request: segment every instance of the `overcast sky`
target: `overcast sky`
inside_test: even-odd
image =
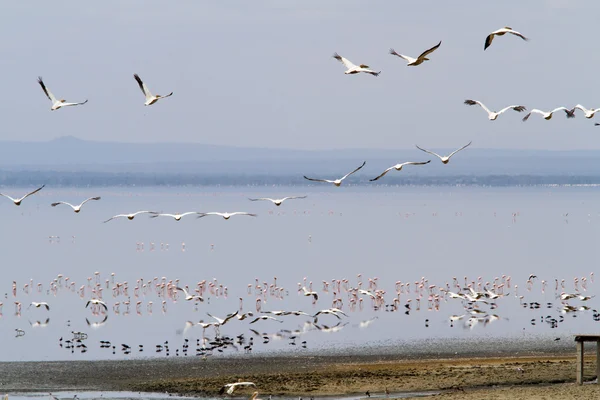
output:
[[[473,148],[600,149],[600,129],[578,112],[575,120],[566,120],[561,112],[548,122],[537,115],[522,123],[524,113],[508,112],[491,122],[481,108],[462,105],[466,98],[478,99],[495,111],[513,103],[543,109],[581,104],[589,108],[600,107],[598,89],[600,56],[597,50],[599,4],[598,0],[496,1],[290,1],[147,1],[106,0],[100,3],[75,1],[4,1],[0,14],[1,122],[0,140],[44,141],[69,134],[87,140],[142,142],[178,141],[228,145],[314,149],[333,148],[410,148],[415,144],[436,148],[458,147],[473,139]],[[50,103],[35,80],[39,74],[57,97],[72,101],[90,100],[87,105],[50,112]],[[379,77],[364,74],[344,75],[344,66],[331,57],[334,52],[383,72]],[[442,39],[442,46],[420,67],[407,67],[404,61],[387,53],[390,47],[413,58]],[[482,51],[486,34],[507,24],[532,39],[527,43],[513,36],[497,38],[486,52]],[[131,74],[138,73],[154,93],[175,95],[149,107],[144,107],[144,98]]]

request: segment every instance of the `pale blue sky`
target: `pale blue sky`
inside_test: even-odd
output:
[[[69,134],[83,139],[137,142],[173,141],[228,145],[314,149],[331,148],[410,148],[416,143],[428,148],[456,148],[473,139],[475,148],[600,149],[600,130],[580,114],[572,121],[558,115],[548,122],[535,115],[526,123],[520,122],[525,113],[508,112],[492,123],[480,108],[463,106],[464,98],[478,99],[497,110],[513,103],[543,109],[579,104],[600,108],[596,87],[599,59],[594,44],[599,35],[599,1],[376,1],[135,1],[109,0],[98,3],[75,1],[4,2],[0,15],[0,58],[2,98],[0,140],[47,140]],[[40,74],[54,94],[71,102],[89,98],[88,105],[50,112],[50,105],[35,80]],[[389,47],[413,57],[442,39],[443,44],[426,63],[418,67],[407,67],[403,61],[388,54]],[[382,71],[380,76],[342,74],[345,67],[331,57],[334,52]],[[136,71],[156,94],[175,92],[174,96],[150,107],[143,107],[143,96],[131,75]],[[507,24],[532,39],[527,43],[513,36],[498,38],[486,52],[482,51],[486,34]]]

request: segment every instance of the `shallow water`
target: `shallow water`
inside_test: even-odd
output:
[[[591,310],[561,314],[554,281],[565,279],[565,292],[575,292],[574,277],[587,279],[587,291],[579,285],[580,294],[595,295],[599,290],[590,273],[596,270],[595,248],[600,227],[599,187],[480,188],[448,187],[419,188],[393,187],[239,187],[235,188],[111,188],[76,190],[45,189],[16,207],[8,201],[0,202],[4,228],[0,232],[3,260],[0,287],[4,303],[0,320],[0,361],[92,359],[125,359],[135,357],[167,357],[166,344],[171,357],[194,356],[204,343],[202,327],[186,325],[186,321],[212,321],[206,312],[222,317],[237,310],[242,297],[244,310],[256,313],[256,289],[249,295],[246,286],[276,280],[284,295],[281,300],[269,295],[261,310],[301,310],[309,314],[332,306],[333,291],[322,292],[322,281],[349,279],[349,286],[356,287],[360,278],[365,289],[369,278],[377,278],[378,288],[385,290],[386,307],[373,311],[370,298],[363,296],[363,310],[350,311],[349,295],[342,291],[341,297],[349,317],[320,316],[316,324],[311,316],[277,316],[282,321],[231,321],[220,329],[221,335],[233,337],[243,334],[245,342],[210,352],[200,351],[206,357],[241,354],[253,336],[252,353],[288,352],[297,353],[349,348],[368,349],[455,338],[482,339],[493,337],[519,339],[539,335],[564,339],[574,333],[591,333],[599,328]],[[443,287],[455,277],[463,287],[465,275],[468,282],[490,282],[503,275],[512,276],[509,295],[496,301],[497,308],[481,307],[485,314],[500,317],[467,322],[469,315],[451,325],[449,316],[466,314],[460,301],[450,299],[429,310],[426,289],[418,307],[413,283],[426,277],[428,285]],[[194,287],[202,279],[227,287],[227,296],[206,295],[204,304],[166,299],[166,312],[161,311],[162,298],[151,292],[134,297],[136,280],[152,281],[156,276]],[[259,213],[258,218],[234,217],[228,221],[218,218],[151,219],[143,215],[133,220],[102,221],[113,215],[142,209],[170,212],[199,211],[246,211]],[[102,294],[109,312],[97,315],[84,306],[92,294],[88,284],[96,281],[95,270],[102,285],[115,273],[115,282],[128,282],[129,294],[114,298],[108,288]],[[88,203],[79,215],[64,207],[50,208],[51,201],[75,201],[94,195],[103,196],[101,201]],[[267,202],[249,202],[246,197],[305,195],[308,199],[288,201],[278,208]],[[411,282],[409,294],[402,293],[397,312],[387,312],[396,296],[395,281]],[[297,293],[298,283],[309,284],[320,294],[317,304]],[[87,351],[64,344],[73,337],[72,331],[85,332]],[[55,293],[48,292],[49,283],[62,273],[63,285]],[[597,308],[596,297],[586,302],[571,300],[570,305]],[[31,301],[47,301],[51,310],[27,308]],[[531,273],[539,276],[528,291],[525,283]],[[64,288],[65,277],[74,283],[75,292]],[[15,300],[22,302],[21,316],[15,315]],[[556,327],[541,318],[547,316],[557,319]],[[32,283],[35,290],[25,293],[22,286]],[[209,327],[204,336],[213,339],[215,330]],[[27,189],[9,188],[4,191],[17,194]],[[100,348],[100,340],[112,342],[108,348]],[[17,282],[16,298],[11,293],[13,280]],[[540,308],[530,309],[531,302],[540,302]],[[85,293],[81,298],[76,291],[83,285]],[[23,329],[24,335],[17,338],[15,329]],[[412,310],[405,314],[409,298]],[[522,298],[515,296],[515,283]],[[124,351],[123,343],[131,347],[130,352]],[[542,294],[542,279],[548,283]],[[113,306],[120,301],[117,315]]]

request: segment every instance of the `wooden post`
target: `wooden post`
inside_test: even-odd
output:
[[[600,340],[597,341],[596,356],[596,372],[597,378],[596,383],[599,384],[600,384]]]
[[[576,369],[576,383],[580,385],[584,384],[583,383],[583,378],[584,356],[584,342],[580,340],[581,341],[577,341],[577,350]]]

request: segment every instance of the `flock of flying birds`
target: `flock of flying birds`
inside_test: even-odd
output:
[[[532,114],[539,114],[546,120],[550,120],[555,112],[564,111],[567,118],[575,118],[575,110],[581,110],[586,118],[591,119],[600,109],[588,109],[578,103],[575,107],[569,108],[562,106],[549,111],[545,111],[537,109],[533,109],[521,119],[526,122]],[[134,213],[117,215],[104,222],[121,217],[125,217],[131,220],[137,215],[147,213],[153,217],[164,216],[171,217],[178,221],[185,215],[197,214],[200,218],[209,215],[219,215],[228,220],[231,216],[237,215],[256,216],[255,214],[245,212],[223,213],[206,213],[192,212],[180,214],[166,214],[150,211],[139,211]],[[365,64],[356,65],[335,52],[333,57],[342,63],[346,68],[345,74],[349,75],[363,73],[379,76],[382,71],[375,71]],[[526,111],[526,107],[522,105],[511,105],[503,108],[498,111],[491,111],[488,107],[478,100],[466,99],[464,103],[471,106],[478,105],[487,113],[489,120],[495,120],[502,114],[510,110],[518,112]],[[416,58],[398,53],[394,49],[390,49],[389,53],[406,61],[408,66],[418,66],[429,59],[432,53],[440,47],[441,42],[423,52]],[[40,76],[37,81],[52,104],[51,111],[57,110],[63,107],[83,105],[87,103],[87,99],[82,102],[67,102],[63,99],[58,100],[47,87]],[[133,74],[134,78],[145,97],[145,106],[153,105],[161,99],[173,96],[173,91],[166,95],[153,94],[142,80],[138,74]],[[499,37],[509,34],[520,38],[525,41],[530,40],[519,32],[507,26],[490,33],[485,39],[484,50],[490,47],[495,37]],[[369,181],[376,181],[382,178],[391,170],[401,171],[404,166],[413,165],[427,165],[431,160],[426,161],[411,161],[399,163],[387,169]],[[329,183],[339,187],[345,179],[361,169],[367,162],[363,162],[359,167],[340,178],[336,179],[311,178],[304,176],[309,181]],[[471,144],[471,142],[446,156],[415,146],[420,150],[437,157],[445,164],[449,162],[451,157]],[[77,206],[61,202],[57,204],[68,204],[77,212],[86,201],[96,200],[100,198],[90,198]],[[280,205],[284,200],[294,198],[289,197],[282,199],[260,199],[272,201],[276,205]],[[36,192],[37,190],[19,199],[12,199],[17,206],[25,197]],[[600,123],[595,123],[597,127]]]
[[[351,287],[347,279],[324,281],[321,291],[312,290],[312,282],[298,283],[298,293],[311,299],[314,306],[319,299],[319,294],[333,293],[331,307],[316,312],[263,310],[260,306],[270,298],[283,299],[285,290],[277,285],[276,280],[272,285],[256,283],[248,285],[248,294],[257,296],[256,312],[244,311],[241,297],[239,310],[222,318],[207,313],[211,321],[187,322],[185,330],[199,325],[203,330],[202,341],[197,340],[197,355],[210,355],[212,351],[221,351],[235,344],[233,339],[221,335],[219,329],[230,321],[251,319],[250,325],[262,320],[282,321],[279,317],[291,315],[307,318],[304,328],[288,332],[287,337],[294,339],[312,329],[334,332],[343,328],[342,319],[349,316],[341,309],[346,305],[350,311],[363,308],[363,299],[369,301],[371,309],[391,312],[401,310],[406,314],[420,310],[422,298],[430,311],[438,311],[441,303],[452,301],[462,302],[464,314],[449,316],[450,327],[463,319],[465,328],[472,329],[479,324],[486,325],[501,318],[492,311],[498,307],[498,301],[509,296],[505,289],[511,288],[510,277],[503,276],[485,284],[480,277],[469,282],[465,276],[464,286],[456,279],[441,286],[431,285],[425,277],[415,283],[411,294],[411,282],[396,282],[392,297],[386,300],[386,291],[378,288],[377,278],[372,278],[364,287],[359,274],[357,286]],[[155,294],[162,303],[162,309],[165,313],[167,300],[177,301],[179,292],[183,294],[183,300],[196,303],[204,302],[207,292],[214,297],[227,296],[227,289],[217,283],[203,281],[191,288],[166,279],[138,280],[136,287],[132,289],[134,299],[128,292],[127,283],[111,281],[101,282],[96,272],[96,284],[91,284],[92,278],[88,278],[88,285],[75,289],[75,283],[62,280],[61,275],[51,283],[49,291],[55,296],[62,287],[83,297],[90,291],[85,307],[91,309],[92,315],[102,317],[101,321],[92,323],[86,318],[89,327],[96,328],[105,323],[108,317],[109,307],[102,297],[103,286],[116,299],[121,296],[126,300],[114,302],[112,309],[115,314],[120,314],[119,304],[126,304],[128,315],[130,303],[134,300],[137,314],[141,315],[142,298]],[[565,285],[556,280],[555,293],[561,304],[557,310],[564,315],[587,311],[592,309],[582,304],[574,306],[566,302],[574,300],[584,302],[593,298],[580,293],[586,289],[587,278],[574,279],[574,293],[565,293]],[[139,214],[149,214],[151,218],[170,217],[178,221],[189,214],[198,218],[213,215],[227,220],[234,216],[257,216],[248,212],[206,212],[164,213],[156,211],[138,211],[133,213],[116,215],[103,222],[119,218],[133,219]],[[567,118],[574,118],[576,110],[581,110],[587,118],[592,118],[600,109],[587,109],[579,104],[572,108],[560,107],[550,111],[532,110],[522,119],[526,122],[533,112],[540,115],[549,121],[555,112],[564,111]],[[377,77],[381,73],[364,64],[356,65],[336,53],[332,56],[346,67],[345,74],[366,73]],[[441,46],[441,41],[415,58],[398,53],[392,48],[389,53],[406,61],[408,66],[417,66],[428,60],[432,53]],[[84,105],[89,101],[69,102],[55,98],[40,76],[38,82],[51,103],[52,112],[64,107]],[[527,107],[520,105],[511,105],[497,112],[491,111],[480,101],[466,99],[465,105],[479,105],[492,121],[508,110],[523,112]],[[138,75],[133,76],[145,97],[145,106],[153,105],[161,99],[172,96],[173,92],[163,96],[152,93]],[[496,36],[500,37],[508,33],[527,41],[525,36],[509,27],[504,27],[489,34],[485,40],[484,51],[490,46]],[[393,170],[400,171],[407,165],[426,165],[432,161],[405,161],[392,166],[369,181],[377,181]],[[73,332],[75,338],[64,342],[68,349],[80,348],[82,352],[87,351],[84,341],[88,336],[81,332]],[[326,179],[303,176],[309,181],[329,183],[339,187],[344,180],[364,167],[365,163],[338,179]],[[446,165],[454,155],[471,145],[470,142],[445,156],[417,146],[419,150],[439,158]],[[102,199],[98,196],[86,199],[77,205],[62,201],[51,203],[53,207],[65,204],[78,214],[85,203]],[[250,198],[251,201],[269,201],[278,207],[286,200],[303,199],[308,196],[291,196],[280,198]],[[251,382],[238,382],[224,385],[220,393],[232,394],[237,387],[256,386]],[[534,302],[526,303],[514,284],[514,296],[524,308],[539,309],[541,303]],[[18,199],[0,192],[18,207],[24,199],[40,191],[45,184]],[[317,325],[319,315],[337,319],[338,324],[333,326]],[[542,317],[541,321],[556,327],[565,317]],[[32,301],[29,306],[50,311],[49,303]],[[215,339],[206,338],[204,333],[209,326],[215,329]],[[531,275],[526,284],[529,292],[535,284],[536,277]],[[251,330],[258,336],[268,342],[269,334]],[[24,286],[23,292],[33,293],[33,282]],[[600,313],[593,309],[593,319],[600,322]],[[166,348],[168,356],[168,345],[157,345],[157,353]],[[152,314],[152,301],[147,301],[147,313]],[[123,344],[123,351],[128,355],[132,346]],[[242,335],[236,336],[239,344],[247,343]],[[101,341],[101,348],[110,348],[110,342]],[[16,314],[20,315],[20,303],[15,301]],[[361,327],[369,325],[374,319],[361,322]],[[18,338],[26,333],[21,329],[16,329]],[[243,349],[252,350],[252,339]],[[543,294],[547,283],[543,280],[540,287]],[[13,296],[17,294],[16,281],[13,285]],[[182,354],[187,355],[187,338]],[[551,303],[547,303],[547,308],[555,308]],[[593,273],[589,278],[593,283]],[[534,326],[536,319],[531,319]]]

